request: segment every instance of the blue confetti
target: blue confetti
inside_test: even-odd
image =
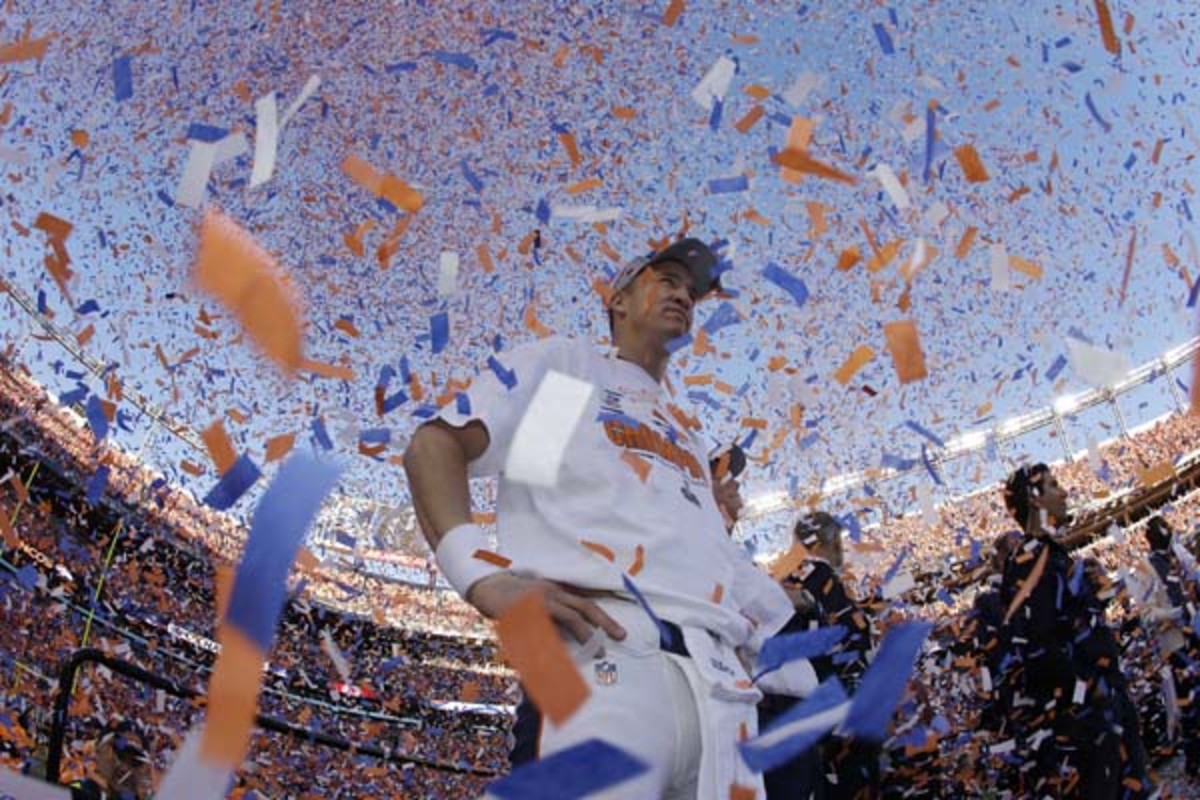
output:
[[[842,728],[849,734],[870,741],[881,741],[886,738],[889,722],[907,684],[921,646],[932,627],[931,623],[915,621],[898,624],[889,630],[873,662],[864,675]]]
[[[762,676],[794,660],[811,658],[826,654],[844,638],[846,630],[841,624],[797,633],[778,634],[769,638],[764,642],[757,659],[756,666],[758,673],[754,680],[758,681]]]
[[[483,183],[469,165],[465,159],[460,161],[460,168],[465,179],[475,192],[480,193],[483,188]]]
[[[389,428],[375,428],[360,431],[359,440],[362,444],[371,445],[389,444],[391,440],[391,432]]]
[[[431,342],[432,352],[435,354],[441,353],[445,348],[449,339],[449,321],[447,312],[440,312],[430,317],[431,335]]]
[[[205,497],[204,503],[218,510],[227,510],[235,504],[256,481],[261,477],[261,473],[248,455],[243,454],[229,468]]]
[[[735,307],[730,302],[722,302],[701,327],[710,337],[723,328],[739,324],[741,320]]]
[[[457,392],[455,396],[456,408],[457,413],[464,416],[470,416],[471,412],[471,404],[468,395],[462,392]]]
[[[228,134],[228,130],[223,128],[200,123],[191,123],[188,129],[187,136],[188,139],[207,143],[216,143],[225,138]]]
[[[108,420],[103,407],[101,399],[96,395],[91,395],[88,399],[86,410],[86,419],[95,436],[98,441],[105,438],[109,430]]]
[[[332,450],[333,444],[328,434],[323,418],[318,417],[313,420],[312,425],[312,430],[318,444],[325,450]]]
[[[100,307],[98,303],[95,299],[89,299],[76,308],[76,313],[81,314],[86,314],[95,312],[100,310]]]
[[[487,363],[488,366],[499,381],[510,391],[517,386],[517,378],[515,372],[506,368],[493,356],[489,356]]]
[[[670,641],[672,637],[670,632],[652,609],[640,590],[629,576],[623,574],[622,579],[626,589],[630,592],[641,607],[654,623],[659,632],[660,638],[660,643],[666,643]]]
[[[294,455],[284,463],[255,510],[243,557],[237,571],[230,597],[226,619],[260,647],[264,656],[268,654],[286,594],[286,578],[300,543],[326,496],[337,482],[338,469],[303,455]]]
[[[939,448],[944,448],[945,444],[943,440],[935,434],[914,420],[909,420],[905,421],[905,426],[911,430],[927,439]]]
[[[847,702],[847,696],[840,682],[834,677],[822,684],[811,694],[769,725],[759,736],[738,745],[742,757],[751,770],[757,773],[768,771],[806,751],[822,739],[839,721],[838,715],[833,711]]]
[[[739,175],[735,176],[725,177],[711,179],[708,184],[709,192],[715,194],[743,192],[748,190],[748,178],[744,175]]]
[[[106,465],[100,465],[90,478],[87,485],[85,497],[89,505],[96,505],[102,497],[107,486],[110,473],[110,468]]]
[[[133,96],[131,61],[131,56],[125,55],[114,60],[112,68],[115,101],[120,102],[129,99]]]
[[[793,299],[798,306],[803,307],[807,301],[809,294],[808,290],[803,280],[793,275],[774,262],[770,262],[763,271],[764,278],[787,292]]]
[[[646,772],[649,768],[645,763],[614,746],[598,739],[592,739],[530,763],[488,785],[487,794],[503,800],[575,800],[624,782]]]
[[[1106,133],[1111,131],[1111,124],[1102,117],[1097,109],[1089,92],[1085,94],[1085,104],[1092,116],[1101,126]]]
[[[478,71],[478,65],[476,61],[468,55],[461,53],[454,53],[443,51],[436,51],[431,54],[435,60],[440,63],[452,65],[467,71],[474,72]]]
[[[1060,353],[1055,359],[1047,370],[1045,374],[1046,379],[1053,382],[1068,364],[1067,358]]]
[[[891,36],[883,24],[879,23],[874,23],[873,28],[877,39],[884,55],[894,55],[894,46]]]

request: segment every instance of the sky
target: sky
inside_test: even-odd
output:
[[[945,441],[1090,387],[1097,377],[1070,356],[1081,341],[1138,365],[1196,335],[1189,295],[1200,269],[1196,240],[1198,10],[1189,2],[941,3],[331,3],[261,1],[253,3],[8,3],[0,17],[0,163],[7,183],[0,208],[8,217],[0,272],[113,376],[196,432],[221,419],[234,447],[270,477],[266,441],[295,433],[295,447],[327,452],[313,425],[320,419],[331,436],[328,456],[348,467],[338,491],[350,499],[407,507],[407,488],[395,458],[448,381],[469,379],[492,356],[546,332],[606,344],[607,326],[594,282],[681,230],[721,246],[726,294],[696,309],[710,348],[688,344],[675,354],[670,378],[682,406],[702,420],[707,442],[747,441],[753,459],[745,493],[802,495],[833,475],[917,458],[932,436]],[[256,349],[227,308],[191,280],[205,212],[222,212],[273,257],[299,301],[305,357],[352,370],[349,381],[301,372],[292,379]],[[0,341],[55,394],[108,397],[106,382],[84,372],[9,296],[0,295]],[[201,498],[219,479],[208,457],[159,432],[126,398],[111,436]],[[351,155],[421,193],[422,206],[412,214],[367,189],[345,168]],[[924,357],[926,377],[902,384],[889,352],[885,325],[910,321]],[[1190,382],[1185,369],[1121,399],[1131,426],[1172,409],[1168,381]],[[71,277],[60,286],[45,264],[55,245],[36,223],[42,213],[67,221]],[[988,463],[992,481],[1012,458],[1059,458],[1060,444],[1043,431]],[[1075,450],[1116,433],[1112,415],[1091,411],[1068,423]],[[842,179],[784,171],[771,157],[798,151]],[[187,195],[188,162],[236,144]],[[874,354],[843,386],[834,373],[862,345]],[[274,98],[282,128],[274,139],[262,98]],[[964,470],[942,493],[969,490],[974,471]],[[386,448],[372,457],[358,452],[362,432]],[[374,401],[378,384],[396,404],[380,417]],[[270,177],[256,182],[269,146],[277,143]],[[230,511],[245,516],[265,479]],[[286,311],[266,303],[259,309],[268,322]],[[431,335],[445,313],[445,342]]]

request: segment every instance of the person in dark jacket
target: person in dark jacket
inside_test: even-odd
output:
[[[1006,563],[999,595],[1004,612],[999,634],[1009,647],[1000,665],[1001,692],[1011,696],[1011,721],[1030,766],[1024,772],[1024,792],[1034,796],[1118,798],[1121,779],[1113,763],[1092,739],[1094,711],[1089,707],[1087,676],[1081,672],[1073,641],[1078,630],[1087,624],[1088,611],[1070,581],[1074,562],[1058,541],[1058,532],[1070,524],[1066,493],[1046,464],[1021,467],[1010,475],[1004,487],[1005,504],[1024,534]]]
[[[1149,549],[1148,560],[1162,589],[1158,623],[1158,651],[1168,662],[1180,711],[1179,743],[1184,753],[1187,773],[1193,777],[1200,776],[1200,665],[1200,637],[1194,626],[1200,610],[1200,599],[1194,595],[1194,586],[1174,549],[1174,533],[1162,515],[1155,515],[1147,521],[1144,535]]]
[[[870,626],[866,614],[848,593],[840,579],[844,558],[842,539],[845,528],[831,515],[820,510],[800,518],[793,530],[794,541],[804,546],[807,556],[797,569],[783,579],[783,585],[796,606],[796,612],[780,633],[792,633],[840,624],[847,632],[830,653],[810,659],[820,681],[836,676],[849,693],[856,689],[866,668],[872,644]],[[781,798],[874,798],[879,794],[879,752],[876,746],[832,736],[800,758],[764,776],[769,800]],[[794,704],[794,699],[768,696],[760,708],[760,728],[787,711]]]

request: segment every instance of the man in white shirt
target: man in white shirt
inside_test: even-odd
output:
[[[695,303],[713,288],[716,258],[702,242],[686,238],[625,266],[611,283],[608,308],[615,347],[607,355],[583,343],[551,337],[498,355],[472,384],[465,403],[453,403],[415,433],[404,458],[416,514],[445,577],[467,601],[487,617],[496,619],[528,591],[541,591],[550,616],[566,634],[593,692],[586,703],[561,726],[544,723],[527,702],[517,722],[514,765],[599,737],[647,761],[650,773],[605,797],[727,798],[734,784],[750,787],[761,798],[761,779],[749,772],[736,753],[736,740],[755,731],[755,704],[762,695],[750,682],[734,651],[741,645],[753,650],[787,620],[793,608],[781,589],[751,563],[727,537],[701,443],[688,417],[673,406],[663,383],[672,345],[690,332]],[[544,377],[554,371],[594,387],[567,444],[552,487],[516,482],[505,471],[517,429]],[[499,476],[497,502],[498,554],[471,517],[468,477]],[[639,591],[654,617],[638,602]]]

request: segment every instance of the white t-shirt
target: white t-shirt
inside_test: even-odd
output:
[[[631,599],[622,578],[638,560],[638,546],[642,547],[641,568],[632,579],[658,617],[683,626],[707,628],[731,645],[759,642],[783,625],[793,612],[785,593],[729,540],[712,494],[708,464],[702,443],[673,419],[666,390],[638,364],[600,353],[585,343],[551,337],[495,356],[510,387],[490,368],[483,370],[468,389],[469,410],[452,401],[438,416],[456,428],[477,419],[486,427],[491,442],[484,453],[469,465],[470,477],[498,476],[497,513],[499,551],[517,569],[587,589],[608,590]],[[567,447],[555,487],[543,487],[511,481],[503,472],[517,426],[548,369],[585,381],[596,387]],[[627,452],[650,466],[644,480],[629,462]],[[611,552],[611,560],[596,550]]]

